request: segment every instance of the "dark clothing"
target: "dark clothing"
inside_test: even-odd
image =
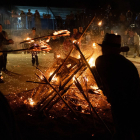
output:
[[[29,29],[33,28],[32,27],[32,14],[33,13],[29,12],[27,14],[28,28]]]
[[[38,66],[39,65],[37,53],[38,52],[32,51],[32,63],[33,67],[36,61],[36,66]]]
[[[24,12],[20,14],[21,18],[22,26],[23,29],[26,29],[26,16]]]
[[[117,54],[112,54],[108,55],[105,55],[99,56],[96,60],[95,64],[98,72],[103,82],[105,88],[107,92],[107,96],[108,100],[111,104],[111,109],[114,122],[116,130],[117,138],[117,140],[125,140],[126,136],[132,135],[131,134],[131,132],[135,133],[137,137],[140,132],[140,130],[136,128],[140,125],[140,121],[139,120],[140,116],[138,111],[140,106],[139,103],[140,95],[138,92],[140,91],[139,88],[139,75],[137,70],[133,63],[131,62],[121,55]]]
[[[9,43],[9,41],[5,38],[7,37],[7,33],[4,31],[3,30],[0,34],[0,50],[6,50],[5,44],[6,45],[10,44]],[[7,53],[0,53],[0,73],[2,69],[2,68],[6,69],[7,57]]]
[[[37,29],[41,29],[41,21],[39,12],[37,12],[34,14],[35,22],[35,26]]]
[[[38,66],[39,65],[37,53],[36,51],[33,51],[31,52],[32,56],[32,63],[33,67],[36,61],[36,66]],[[33,35],[34,34],[30,34],[29,37],[32,38],[37,38],[39,36],[37,34]],[[38,44],[38,41],[34,42]]]

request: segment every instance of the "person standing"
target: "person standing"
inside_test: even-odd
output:
[[[2,26],[0,23],[0,51],[6,50],[5,49],[5,45],[13,44],[15,42],[11,39],[8,40],[7,33],[6,32],[2,30]],[[3,67],[4,72],[6,69],[7,57],[7,53],[0,52],[0,83],[1,83],[5,82],[3,81],[2,72],[1,73]]]
[[[139,36],[136,31],[134,34],[134,59],[136,56],[140,57],[139,50]]]
[[[39,31],[41,28],[41,24],[40,15],[38,11],[39,10],[36,10],[34,15],[35,21],[35,26]]]
[[[128,39],[129,37],[126,30],[124,33],[124,35],[122,35],[122,46],[128,46]],[[128,53],[127,51],[126,54],[126,58],[128,54]],[[123,54],[124,56],[124,51]]]
[[[39,53],[37,51],[33,51],[31,52],[32,54],[32,63],[33,67],[36,61],[36,66],[38,66],[39,65],[37,53]],[[29,37],[32,38],[37,38],[38,36],[36,33],[36,28],[34,27],[33,26],[31,34],[29,34]],[[38,44],[38,41],[35,41],[36,44]]]
[[[101,46],[103,54],[96,59],[95,64],[98,73],[102,81],[103,86],[105,90],[103,91],[104,93],[107,97],[108,102],[110,102],[111,106],[111,110],[115,128],[115,133],[113,137],[113,140],[133,140],[132,136],[135,136],[136,140],[140,140],[140,128],[139,130],[140,122],[140,116],[139,112],[140,104],[139,105],[140,95],[139,93],[140,89],[140,84],[139,75],[137,70],[133,63],[120,54],[121,50],[123,47],[121,49],[121,37],[120,35],[110,34],[106,34],[102,43],[103,44],[98,44]]]
[[[26,29],[26,16],[24,12],[22,10],[20,14],[21,17],[22,29]]]
[[[28,28],[29,29],[31,29],[32,25],[32,14],[30,9],[28,9],[27,16]]]

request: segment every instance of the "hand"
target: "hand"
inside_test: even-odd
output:
[[[9,44],[14,44],[14,41],[11,39],[9,39]]]

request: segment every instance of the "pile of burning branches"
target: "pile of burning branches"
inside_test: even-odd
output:
[[[103,89],[101,81],[94,65],[96,57],[99,55],[94,55],[96,44],[93,44],[94,51],[91,55],[86,58],[79,47],[78,43],[73,42],[74,47],[69,52],[65,59],[63,59],[59,56],[54,64],[44,74],[40,69],[36,67],[37,71],[38,72],[34,74],[39,78],[39,81],[25,81],[39,84],[39,86],[32,90],[20,95],[15,95],[15,99],[10,102],[11,106],[21,107],[24,104],[28,109],[33,110],[45,116],[49,116],[53,119],[54,115],[50,115],[50,112],[55,111],[55,115],[60,117],[62,116],[66,117],[70,114],[73,114],[73,118],[79,121],[83,121],[84,119],[83,115],[91,115],[94,123],[94,118],[98,118],[102,123],[110,134],[111,131],[101,117],[108,117],[103,110],[110,110],[110,105],[107,101],[103,93],[105,90]],[[79,55],[74,57],[71,55],[73,51],[77,51]],[[31,115],[33,114],[28,114]]]
[[[24,103],[28,109],[36,111],[40,114],[54,118],[54,110],[55,112],[55,116],[59,116],[59,117],[63,116],[67,117],[68,114],[73,114],[73,118],[79,121],[83,120],[82,114],[83,115],[91,115],[92,119],[97,118],[104,124],[106,128],[110,131],[107,126],[99,115],[99,111],[102,114],[100,115],[104,117],[106,116],[104,111],[102,111],[107,109],[110,110],[110,106],[102,92],[97,75],[96,70],[93,63],[94,63],[95,59],[93,57],[93,53],[87,58],[85,58],[78,45],[76,43],[74,48],[73,47],[65,59],[61,59],[61,57],[57,58],[56,62],[44,73],[38,68],[36,68],[38,73],[34,74],[39,78],[39,81],[28,81],[26,82],[38,83],[39,85],[38,87],[32,90],[25,94],[15,95],[16,96],[14,100],[10,102],[11,106],[15,105],[16,107],[18,106],[22,106]],[[71,52],[75,49],[79,52],[80,57],[76,58],[71,56]],[[53,109],[53,115],[50,115],[50,111],[51,113]],[[30,115],[32,116],[31,112]]]

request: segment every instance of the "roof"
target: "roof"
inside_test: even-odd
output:
[[[54,16],[61,16],[62,19],[66,19],[66,15],[69,15],[71,11],[75,14],[75,12],[76,14],[78,10],[80,12],[85,9],[75,8],[61,8],[53,7],[49,7],[45,6],[47,7],[43,7],[29,6],[14,6],[17,8],[21,11],[25,11],[23,12],[27,13],[29,8],[30,10],[31,8],[31,12],[34,14],[36,9],[37,10],[38,10],[41,16],[43,16],[43,12],[45,14],[51,14],[51,19],[54,19]]]

